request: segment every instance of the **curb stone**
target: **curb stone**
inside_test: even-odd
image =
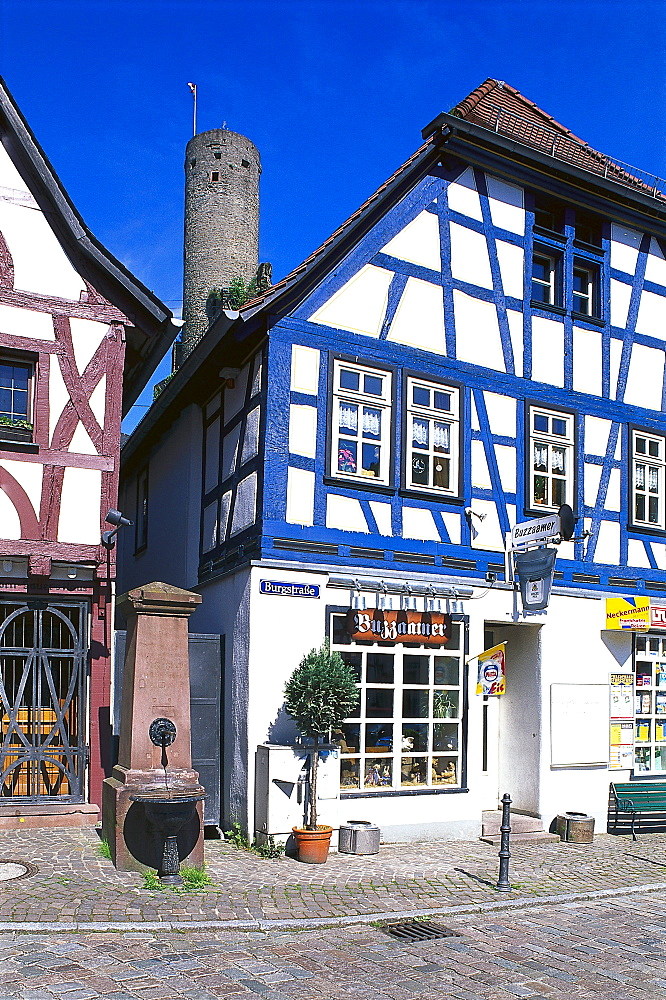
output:
[[[242,931],[265,932],[271,930],[298,930],[389,922],[427,916],[454,916],[478,913],[497,912],[639,894],[666,891],[666,883],[649,883],[644,885],[542,896],[520,897],[498,901],[445,907],[425,908],[397,911],[384,911],[344,916],[303,919],[207,920],[124,921],[0,922],[0,932],[47,933],[56,931],[66,933],[125,932],[136,931],[139,927],[142,932],[155,931],[183,932],[193,930]]]

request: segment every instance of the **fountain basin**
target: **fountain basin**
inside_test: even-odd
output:
[[[184,885],[180,874],[180,861],[178,851],[177,836],[182,827],[192,819],[198,802],[206,798],[206,794],[202,791],[173,790],[164,788],[150,788],[130,794],[131,801],[140,803],[144,806],[146,818],[163,842],[161,862],[158,872],[158,877],[163,884],[174,886]]]

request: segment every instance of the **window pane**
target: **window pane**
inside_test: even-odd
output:
[[[566,467],[566,452],[564,448],[556,447],[552,447],[551,452],[551,471],[561,474],[565,474],[567,470]]]
[[[634,482],[636,489],[645,490],[645,470],[646,468],[644,464],[636,464],[634,468]]]
[[[332,621],[333,643],[336,645],[349,645],[351,641],[346,625],[346,615],[334,615]],[[361,656],[358,654],[344,651],[340,654],[345,662],[347,662],[347,657]],[[349,664],[352,665],[351,659]]]
[[[534,476],[534,503],[537,505],[548,505],[548,481],[546,477],[542,476]]]
[[[444,459],[437,456],[433,458],[433,485],[440,488],[446,489],[450,489],[450,463],[448,459]]]
[[[428,715],[428,691],[418,690],[403,690],[403,717],[407,719],[412,718],[426,718]]]
[[[12,392],[8,389],[0,389],[0,412],[6,413],[11,415],[12,411]]]
[[[401,786],[408,786],[426,784],[426,777],[427,759],[410,757],[404,756],[401,761]]]
[[[367,683],[388,684],[393,683],[394,675],[394,658],[392,654],[373,653],[369,652],[367,655]]]
[[[413,404],[430,408],[430,390],[424,387],[418,386],[413,386]]]
[[[364,391],[366,394],[380,396],[382,395],[383,387],[383,379],[382,377],[367,375],[364,375]]]
[[[650,440],[648,443],[648,452],[651,457],[658,458],[660,455],[660,442],[655,440]]]
[[[351,668],[355,676],[356,683],[360,683],[361,679],[362,663],[362,654],[358,652],[342,651],[340,655],[344,663]],[[336,620],[340,620],[344,627],[345,620],[345,616],[336,616]],[[335,633],[333,639],[334,643],[340,643],[341,641]],[[348,639],[345,627],[345,638]]]
[[[659,502],[657,497],[650,496],[648,500],[649,518],[649,523],[657,525],[659,522]]]
[[[341,751],[343,754],[352,753],[358,753],[360,750],[360,724],[344,724],[342,727]]]
[[[541,432],[548,432],[549,428],[549,424],[548,417],[545,415],[536,413],[534,416],[534,430]]]
[[[378,440],[381,435],[381,411],[365,407],[363,410],[363,437]]]
[[[434,391],[434,409],[445,411],[451,411],[451,395],[448,393]]]
[[[428,456],[417,454],[412,454],[412,483],[416,485],[421,485],[425,486],[429,485],[428,480]]]
[[[459,714],[459,691],[447,691],[435,690],[433,698],[433,718],[457,718]]]
[[[551,261],[547,258],[534,255],[533,260],[533,268],[532,272],[534,278],[541,282],[548,282],[550,278],[551,268]]]
[[[433,727],[433,750],[445,750],[458,751],[458,724],[435,723]]]
[[[340,782],[341,790],[359,789],[360,785],[360,762],[357,760],[350,760],[346,759],[341,762]]]
[[[4,364],[0,364],[0,388],[10,388],[12,384],[12,367]]]
[[[367,789],[377,788],[383,786],[390,786],[392,783],[392,760],[388,760],[366,761],[364,784]]]
[[[637,521],[645,521],[645,495],[636,495],[636,504],[635,517]]]
[[[429,727],[427,723],[425,724],[404,724],[402,728],[402,746],[401,748],[403,752],[413,751],[418,752],[425,752],[429,749],[428,742],[428,735]]]
[[[443,656],[434,656],[434,683],[437,685],[446,685],[457,686],[459,682],[459,661],[457,657]]]
[[[362,461],[363,459],[362,470],[363,474],[372,477],[378,477],[380,473],[380,450],[379,446],[364,443],[362,446]]]
[[[566,502],[566,481],[562,479],[558,479],[554,478],[552,481],[552,507],[558,507]]]
[[[356,434],[358,429],[358,406],[344,401],[340,401],[339,406],[339,428],[342,433]]]
[[[573,287],[574,293],[578,292],[587,295],[588,291],[589,273],[585,270],[573,268]]]
[[[556,417],[552,417],[552,434],[560,436],[567,436],[567,425],[568,421],[565,419]]]
[[[547,304],[551,304],[551,289],[549,285],[545,284],[541,284],[533,280],[532,285],[532,289],[531,296],[535,301]]]
[[[368,688],[366,692],[366,716],[369,718],[390,718],[393,714],[393,691],[389,689]]]
[[[429,429],[430,421],[420,418],[413,418],[412,425],[412,446],[415,448],[427,449],[429,445]]]
[[[439,756],[432,759],[432,784],[449,784],[454,785],[458,783],[458,772],[457,774],[458,763],[457,758]]]
[[[357,472],[357,443],[354,441],[340,439],[338,453],[338,471],[353,473]]]
[[[534,445],[534,467],[535,471],[547,471],[548,467],[547,463],[548,461],[548,446],[544,444],[536,443]]]
[[[429,682],[429,656],[425,655],[405,655],[403,659],[403,684],[427,685]]]
[[[646,439],[642,437],[636,437],[635,442],[635,452],[642,454],[646,454]]]
[[[438,452],[446,453],[450,453],[450,432],[451,428],[449,424],[434,422],[433,444],[434,450]]]
[[[391,752],[393,744],[393,725],[389,724],[382,724],[378,725],[366,724],[365,747],[365,751],[374,754]]]
[[[359,390],[359,373],[355,371],[350,370],[344,369],[340,369],[340,387],[348,390],[357,391]]]

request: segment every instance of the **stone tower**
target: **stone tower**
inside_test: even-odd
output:
[[[184,282],[183,291],[183,356],[187,355],[209,326],[206,304],[210,291],[214,288],[227,289],[234,279],[240,277],[247,283],[256,275],[258,263],[259,198],[260,155],[254,144],[244,136],[224,129],[216,129],[195,135],[187,144],[185,162],[186,183],[185,188]]]

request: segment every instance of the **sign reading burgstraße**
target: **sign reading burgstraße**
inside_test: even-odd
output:
[[[260,593],[265,595],[297,597],[306,598],[320,598],[320,586],[304,583],[272,581],[273,580],[260,580]]]

